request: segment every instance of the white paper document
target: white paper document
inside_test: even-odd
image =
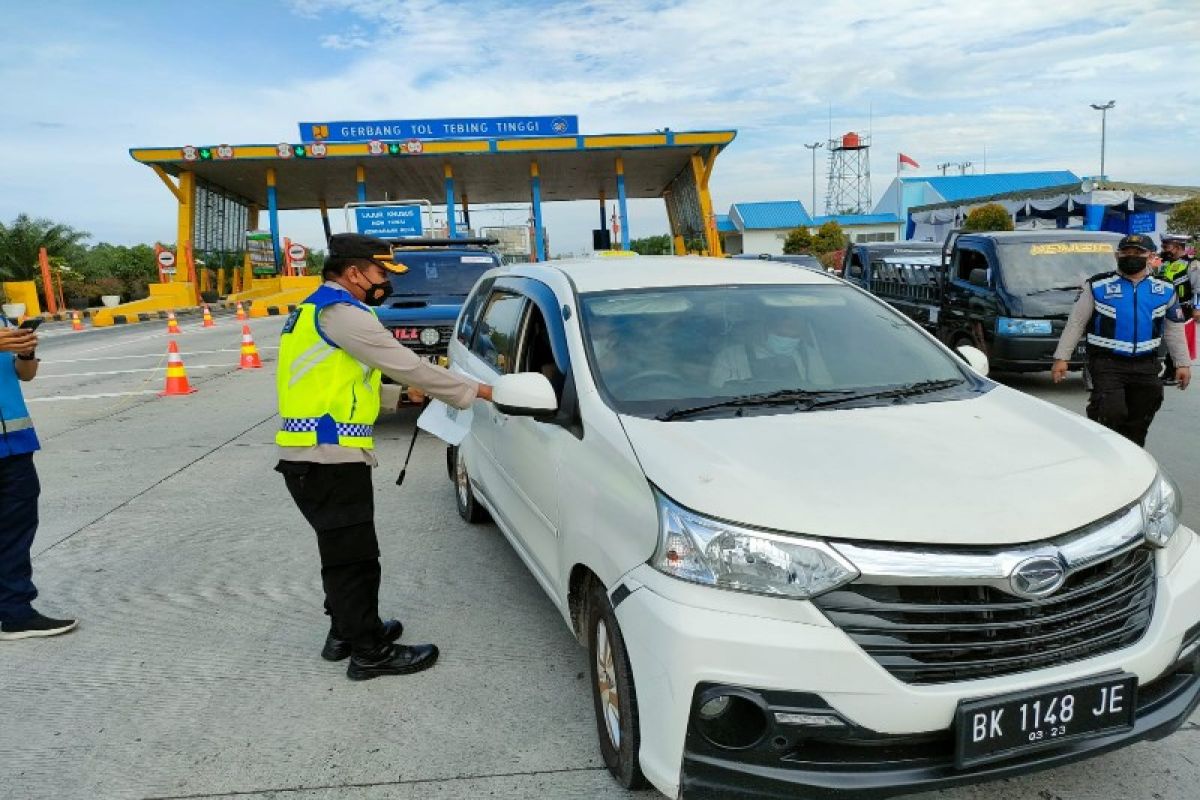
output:
[[[473,414],[472,408],[461,410],[450,406],[439,400],[433,400],[416,421],[418,427],[453,446],[458,446],[470,431]]]

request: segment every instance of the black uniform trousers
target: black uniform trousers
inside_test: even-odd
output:
[[[325,599],[325,611],[331,618],[331,632],[335,637],[349,641],[355,654],[377,648],[382,625],[378,612],[378,595],[381,579],[378,543],[374,523],[372,468],[364,463],[332,464],[280,461],[275,469],[284,475],[287,487],[297,506],[316,533]]]
[[[1112,355],[1102,352],[1089,352],[1088,365],[1093,385],[1087,409],[1087,417],[1123,435],[1140,446],[1144,446],[1147,433],[1153,419],[1163,402],[1164,392],[1159,376],[1160,363],[1157,355],[1134,358]]]

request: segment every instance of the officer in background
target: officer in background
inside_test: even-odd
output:
[[[1200,314],[1196,311],[1194,298],[1200,279],[1200,262],[1187,260],[1186,256],[1187,236],[1164,234],[1162,238],[1162,255],[1161,277],[1174,285],[1185,320],[1189,358],[1194,360],[1196,356],[1195,331],[1194,318]],[[1174,383],[1174,362],[1168,352],[1163,380],[1164,383]]]
[[[278,467],[298,508],[316,531],[327,614],[332,618],[322,657],[332,662],[350,658],[346,675],[355,680],[416,672],[434,666],[439,649],[430,644],[408,646],[396,644],[404,628],[398,620],[381,621],[377,608],[381,574],[375,526],[371,470],[376,464],[372,433],[380,408],[381,373],[463,410],[476,399],[491,400],[491,389],[426,361],[396,341],[372,311],[392,293],[388,274],[406,271],[393,261],[389,245],[383,240],[356,234],[338,234],[329,239],[322,286],[297,307],[284,326],[279,354],[277,385],[281,428],[276,437],[280,460]]]
[[[1172,284],[1151,275],[1148,259],[1154,251],[1153,241],[1143,234],[1129,234],[1118,244],[1116,272],[1101,273],[1088,279],[1071,312],[1055,353],[1052,376],[1056,384],[1065,377],[1070,356],[1086,332],[1088,367],[1094,382],[1086,412],[1089,417],[1144,447],[1147,431],[1163,400],[1158,349],[1163,340],[1178,364],[1189,365],[1182,323],[1185,319]],[[1190,366],[1178,366],[1174,373],[1181,389],[1186,389],[1190,379]]]
[[[32,580],[31,548],[39,522],[38,506],[40,484],[33,458],[40,445],[19,384],[33,380],[38,371],[39,361],[34,353],[39,339],[31,330],[20,329],[0,312],[0,641],[52,636],[69,632],[76,627],[76,620],[48,618],[33,609],[32,602],[39,594]]]

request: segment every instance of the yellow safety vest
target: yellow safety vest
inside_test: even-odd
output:
[[[373,428],[380,410],[381,373],[355,359],[326,338],[319,325],[319,315],[326,306],[347,302],[370,313],[375,313],[343,290],[322,286],[292,312],[283,329],[278,362],[277,389],[281,426],[276,436],[276,444],[286,447],[309,447],[320,444],[332,444],[351,448],[374,449]]]

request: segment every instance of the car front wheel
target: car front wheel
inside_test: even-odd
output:
[[[464,454],[461,447],[455,447],[453,451],[453,478],[455,486],[456,507],[459,514],[466,522],[474,524],[486,522],[489,518],[487,512],[477,501],[472,488],[466,466]]]
[[[592,689],[598,736],[603,759],[611,774],[624,789],[639,789],[647,785],[638,761],[640,738],[637,704],[633,676],[623,638],[611,604],[602,586],[597,582],[592,585],[588,607],[587,631]]]

